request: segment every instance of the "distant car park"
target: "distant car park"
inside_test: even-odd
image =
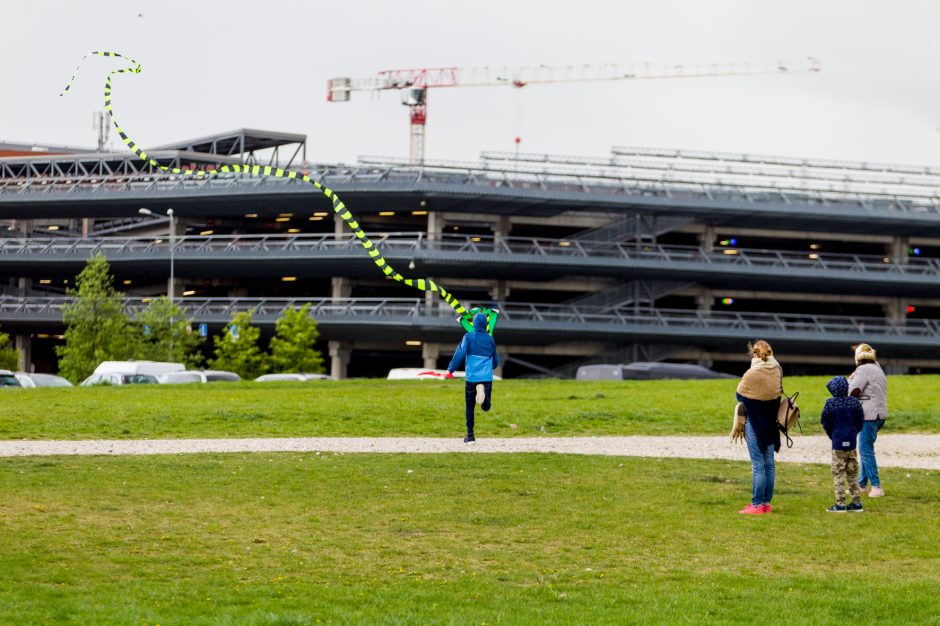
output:
[[[233,372],[213,370],[208,370],[198,371],[193,370],[189,371],[179,371],[160,374],[156,376],[157,380],[160,384],[180,384],[199,383],[222,382],[236,382],[241,380],[240,376]]]
[[[111,385],[157,384],[158,382],[155,376],[148,374],[143,374],[128,372],[106,372],[91,375],[82,382],[80,386]]]
[[[328,375],[322,374],[290,373],[277,373],[275,374],[265,374],[254,379],[254,382],[267,382],[290,381],[303,382],[317,380],[337,380],[333,377]]]
[[[17,372],[14,374],[21,387],[27,388],[48,387],[71,387],[74,385],[65,378],[57,375],[40,373]]]
[[[699,365],[655,362],[635,362],[628,364],[601,364],[587,365],[579,367],[576,374],[576,380],[649,380],[672,379],[718,379],[737,378],[734,376],[714,371]]]

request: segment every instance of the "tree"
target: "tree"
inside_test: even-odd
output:
[[[9,346],[10,338],[8,334],[0,331],[0,369],[15,370],[18,368],[18,354],[16,350]]]
[[[210,368],[235,372],[245,379],[253,379],[267,371],[267,355],[259,348],[260,329],[251,325],[253,315],[249,312],[236,313],[230,322],[220,335],[214,337],[215,357],[209,361]]]
[[[138,358],[150,360],[185,363],[189,366],[196,367],[202,362],[202,356],[197,349],[203,338],[192,332],[192,321],[176,303],[171,303],[168,297],[162,296],[150,301],[147,307],[136,315],[135,320],[141,332]]]
[[[63,319],[67,326],[65,333],[65,345],[55,347],[59,360],[60,373],[74,382],[78,382],[91,374],[97,365],[103,360],[125,360],[134,356],[137,346],[137,332],[125,310],[123,294],[114,288],[109,265],[103,254],[99,252],[88,260],[85,267],[76,279],[76,288],[66,291],[73,301],[63,306]]]
[[[270,341],[271,355],[270,360],[273,371],[280,372],[324,373],[323,355],[314,347],[319,336],[315,319],[309,314],[310,302],[298,310],[292,306],[286,309],[281,318],[276,322],[275,335]]]

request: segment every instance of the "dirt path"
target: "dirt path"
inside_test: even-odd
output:
[[[255,452],[422,453],[507,453],[532,452],[617,456],[748,460],[746,449],[741,445],[731,445],[726,437],[692,436],[606,436],[602,437],[525,437],[482,439],[472,446],[465,445],[457,438],[385,438],[363,437],[219,439],[198,439],[34,441],[28,440],[0,441],[0,457],[70,455],[132,455]],[[876,448],[879,466],[940,469],[940,435],[885,435],[878,437]],[[777,458],[783,462],[829,463],[829,441],[822,436],[798,437],[792,449],[783,448]]]

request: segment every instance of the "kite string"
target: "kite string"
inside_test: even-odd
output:
[[[375,264],[387,277],[424,292],[437,292],[458,315],[465,316],[467,311],[456,297],[434,281],[426,278],[406,278],[394,269],[383,256],[378,248],[369,238],[351,212],[333,190],[312,179],[306,174],[271,166],[233,164],[220,166],[217,170],[193,170],[167,167],[159,164],[133,141],[117,121],[113,113],[111,100],[112,94],[111,76],[128,73],[139,74],[143,70],[137,61],[117,52],[94,51],[85,55],[79,63],[60,96],[65,95],[71,87],[84,60],[91,56],[99,56],[120,58],[130,62],[131,66],[111,71],[107,75],[104,92],[104,100],[105,108],[122,140],[139,158],[154,167],[169,173],[186,176],[218,176],[225,173],[244,174],[254,176],[273,176],[278,178],[297,179],[313,185],[330,200],[335,214],[345,221]]]

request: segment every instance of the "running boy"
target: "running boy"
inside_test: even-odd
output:
[[[826,401],[822,412],[820,422],[832,443],[831,470],[834,482],[835,504],[828,508],[827,512],[863,512],[858,481],[859,466],[856,445],[857,434],[862,430],[865,417],[861,403],[857,398],[848,396],[849,383],[844,376],[836,376],[827,383],[827,388],[833,396]],[[851,503],[846,504],[846,482],[851,496]]]
[[[447,378],[452,378],[455,370],[465,361],[466,378],[465,383],[466,422],[467,434],[463,442],[470,444],[475,442],[474,431],[474,404],[480,404],[483,411],[489,411],[491,406],[493,371],[499,362],[494,338],[487,333],[487,316],[483,313],[477,313],[473,320],[474,330],[465,334],[456,350],[448,368]]]

